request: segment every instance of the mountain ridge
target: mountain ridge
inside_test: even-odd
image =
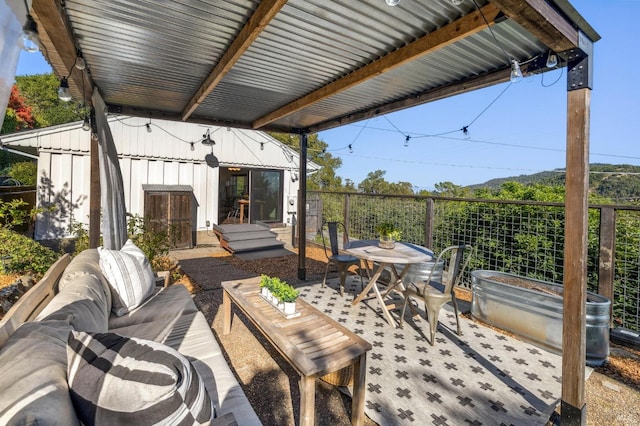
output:
[[[629,201],[640,200],[640,166],[625,164],[616,164],[594,163],[590,164],[589,187],[590,192],[617,201]],[[525,185],[540,184],[565,186],[566,171],[562,168],[527,175],[523,175],[492,179],[480,184],[466,186],[473,190],[482,188],[497,189],[505,182],[518,182]]]

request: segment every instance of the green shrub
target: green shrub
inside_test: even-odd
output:
[[[143,251],[149,260],[154,270],[157,270],[155,266],[157,261],[168,255],[169,249],[175,245],[176,235],[175,226],[170,226],[165,229],[161,224],[152,221],[150,217],[142,217],[138,215],[130,215],[128,221],[128,234],[133,243]]]
[[[19,181],[24,185],[36,185],[37,181],[37,166],[36,162],[29,161],[23,162],[13,163],[8,169],[7,175]]]
[[[58,259],[59,255],[52,250],[27,237],[7,229],[0,228],[0,239],[3,243],[0,246],[0,257],[2,260],[0,266],[2,273],[11,273],[20,274],[33,273],[37,278],[41,277],[54,262]]]

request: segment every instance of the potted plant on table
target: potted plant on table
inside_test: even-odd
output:
[[[399,241],[402,236],[402,231],[396,227],[394,223],[388,222],[384,222],[377,225],[375,229],[379,235],[379,241],[378,246],[382,248],[393,249],[395,245],[395,241]]]
[[[292,286],[276,277],[269,277],[265,275],[262,275],[260,284],[261,290],[261,295],[269,302],[286,315],[290,315],[296,313],[295,302],[299,294],[299,291],[292,287]]]

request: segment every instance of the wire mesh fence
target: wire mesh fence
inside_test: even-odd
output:
[[[318,201],[317,221],[334,220],[345,223],[351,239],[377,239],[376,224],[383,222],[392,222],[402,230],[402,240],[432,248],[436,253],[451,245],[470,244],[476,249],[461,285],[470,288],[471,282],[469,272],[476,269],[496,270],[562,284],[564,272],[564,244],[565,211],[563,204],[519,201],[460,199],[441,197],[428,197],[315,192],[310,192],[310,197]],[[614,325],[640,331],[640,292],[638,288],[640,276],[640,209],[627,206],[606,206],[617,211],[614,229],[600,229],[601,206],[593,206],[589,208],[588,227],[587,284],[589,291],[598,292],[600,273],[599,255],[601,232],[615,233],[614,265],[615,269],[612,300]]]

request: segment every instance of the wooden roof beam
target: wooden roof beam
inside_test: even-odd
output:
[[[530,32],[551,49],[556,52],[563,52],[578,47],[578,29],[562,15],[548,4],[545,0],[489,0],[494,4],[510,19],[517,23]]]
[[[213,90],[241,57],[270,22],[287,2],[287,0],[263,0],[244,26],[201,86],[196,92],[187,104],[182,113],[182,120],[186,121]]]
[[[378,106],[372,107],[366,110],[350,114],[334,119],[329,120],[307,128],[308,133],[314,133],[371,118],[381,115],[432,102],[460,94],[492,86],[501,83],[508,82],[510,78],[510,67],[485,74],[484,74],[445,86],[425,91],[397,101]]]
[[[60,1],[52,0],[33,0],[32,7],[32,13],[38,25],[40,42],[44,47],[43,52],[56,74],[61,77],[68,77],[70,89],[73,94],[82,96],[83,78],[84,73],[85,82],[84,86],[85,92],[83,96],[89,106],[91,102],[91,96],[94,83],[87,67],[82,71],[74,67],[77,51],[77,47],[70,22]]]
[[[486,28],[486,24],[480,12],[476,10],[460,19],[430,33],[413,42],[394,51],[381,58],[362,67],[260,118],[253,123],[252,127],[256,129],[261,128],[284,117],[361,83],[405,64],[419,57],[435,51],[474,34]],[[488,4],[481,9],[489,24],[493,25],[500,12],[498,8],[491,4]]]

